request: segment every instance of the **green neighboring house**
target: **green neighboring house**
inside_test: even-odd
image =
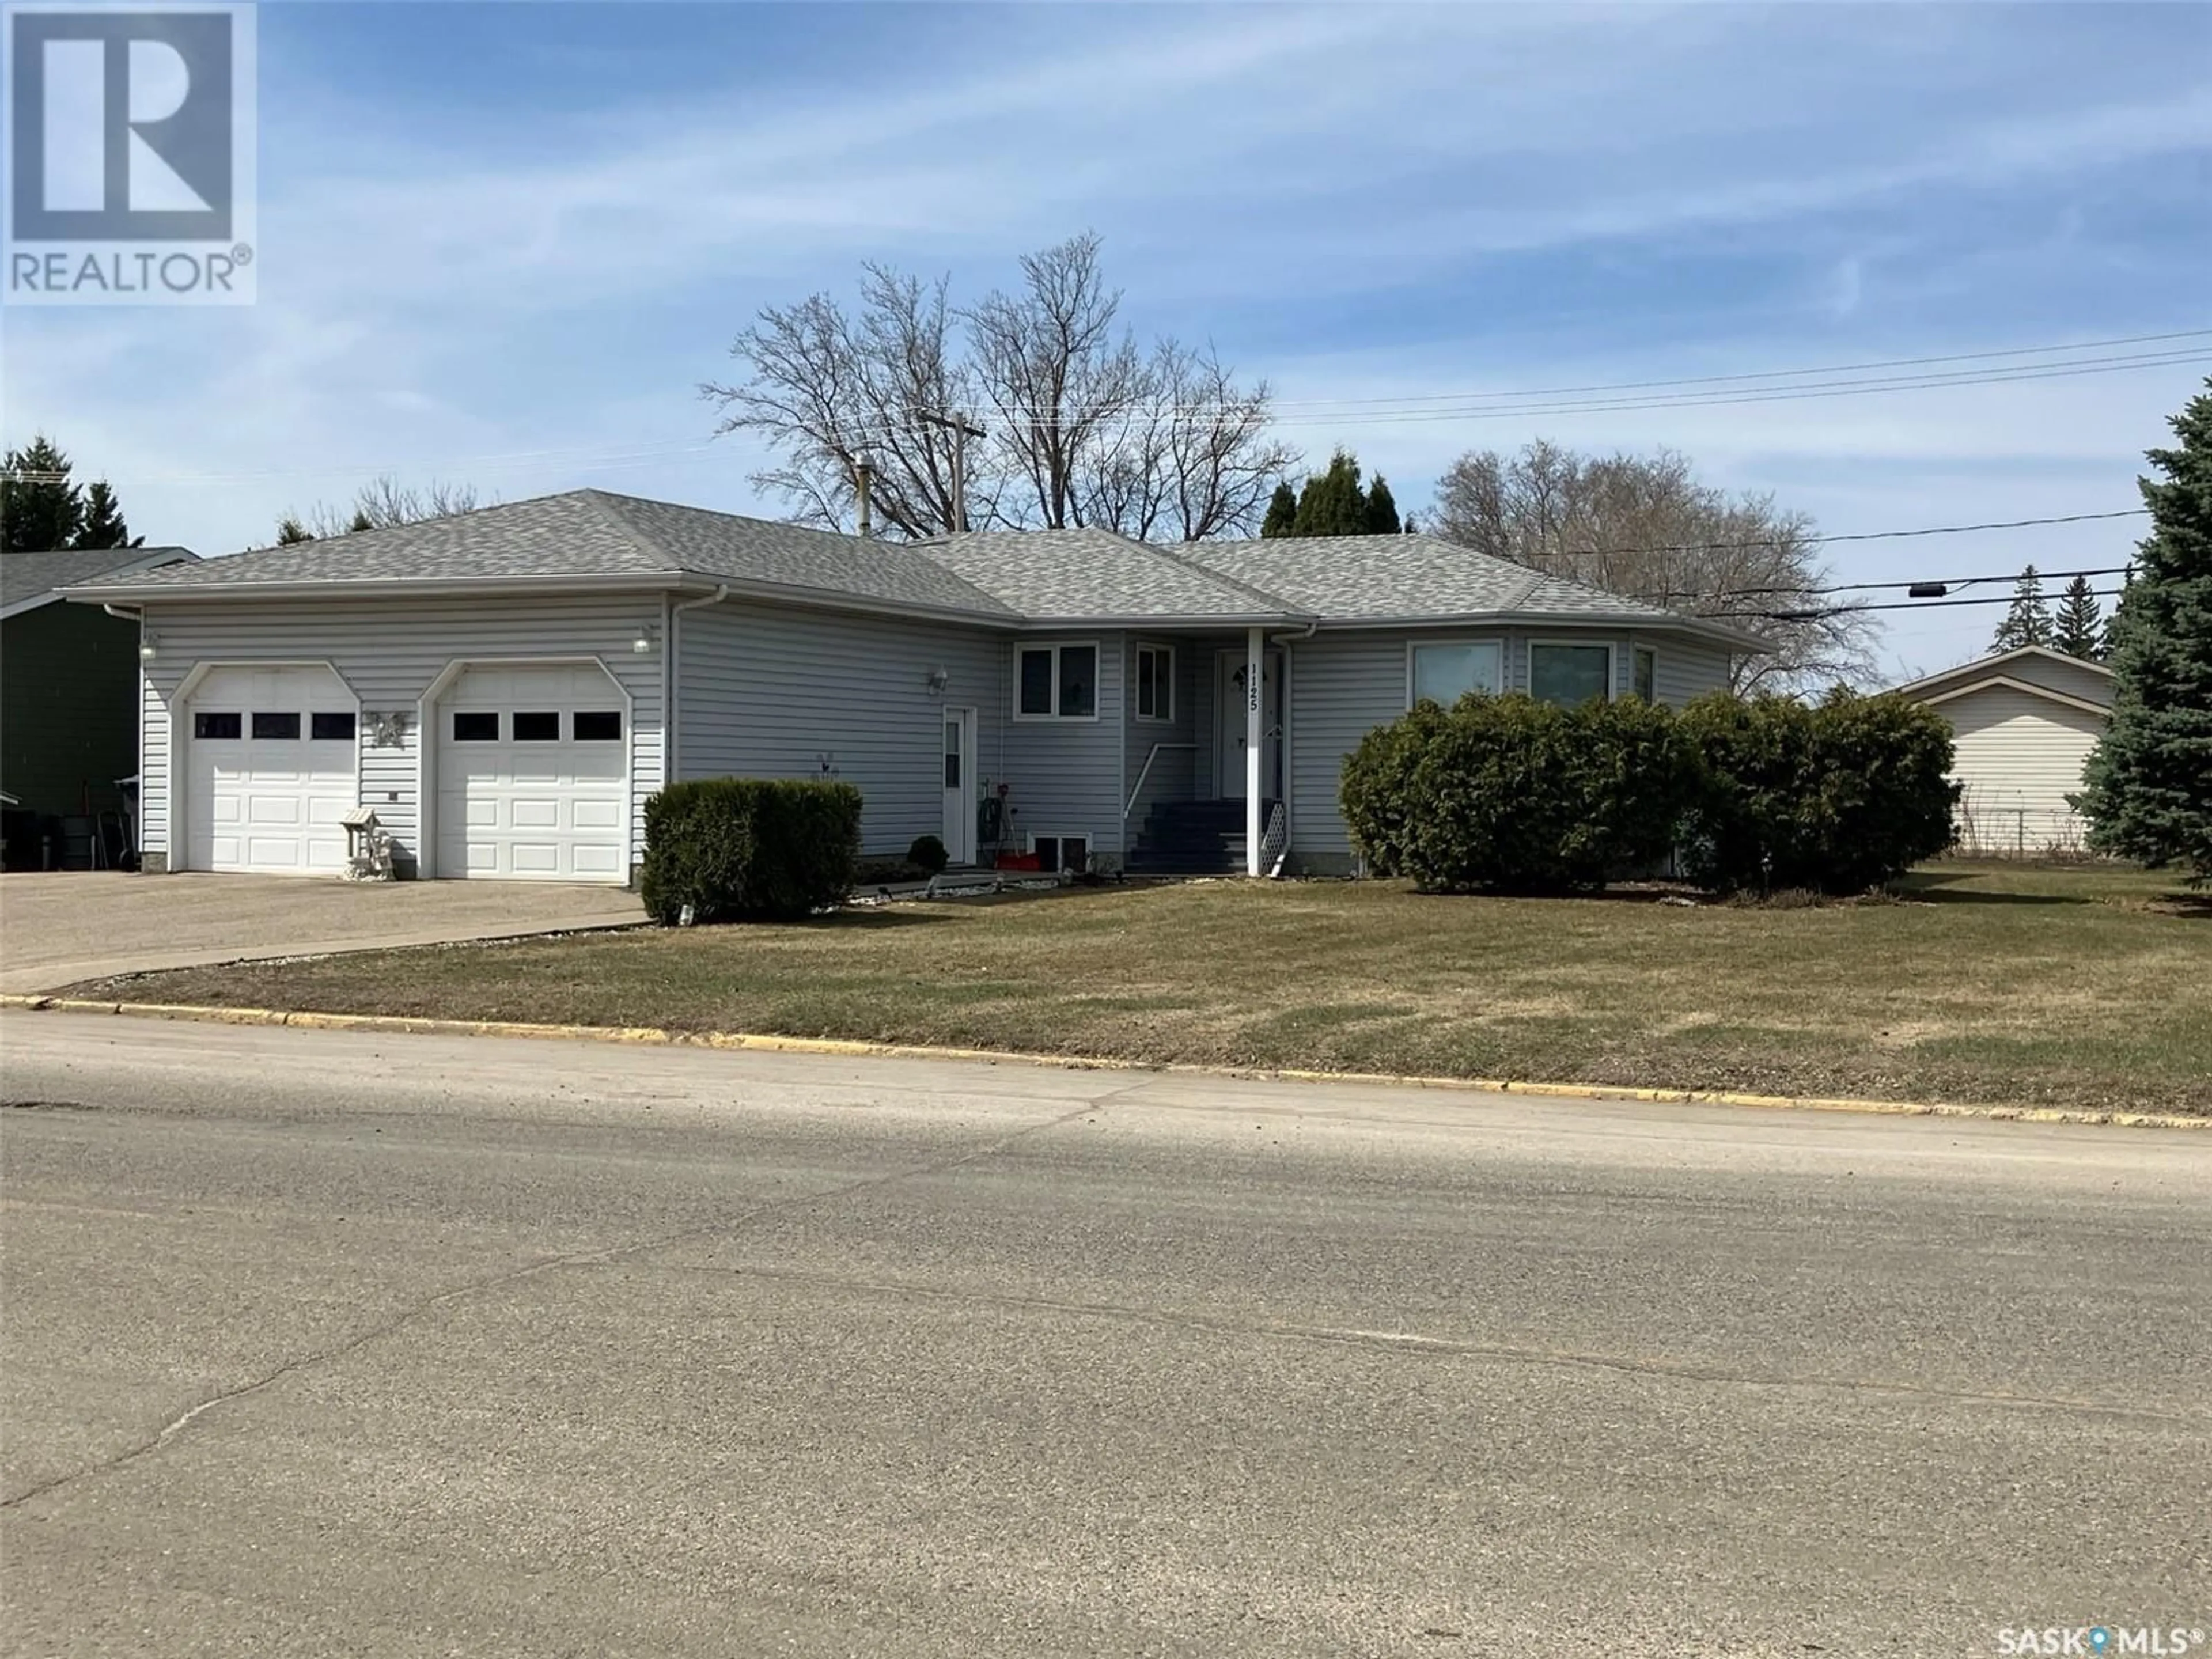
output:
[[[139,624],[100,608],[62,602],[58,588],[106,577],[118,579],[197,558],[185,548],[163,547],[0,554],[0,790],[22,810],[59,817],[118,806],[117,780],[137,774],[140,685]]]

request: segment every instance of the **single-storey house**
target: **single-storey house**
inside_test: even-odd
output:
[[[1956,818],[1960,850],[2018,856],[2081,851],[2087,827],[2066,799],[2082,788],[2084,766],[2108,723],[2113,700],[2112,672],[2103,665],[2038,646],[2028,646],[1964,664],[1899,688],[1902,694],[1936,708],[1953,726],[1956,747],[1952,778],[1962,787]]]
[[[0,554],[0,786],[14,806],[42,820],[88,817],[123,805],[118,781],[137,773],[140,720],[139,629],[135,619],[108,615],[99,607],[64,604],[61,590],[75,583],[119,580],[195,557],[187,549],[141,547]],[[23,862],[11,844],[9,864]]]
[[[1349,870],[1354,860],[1336,799],[1341,762],[1364,733],[1427,696],[1448,702],[1470,688],[1522,690],[1564,701],[1638,695],[1674,704],[1728,683],[1732,657],[1765,648],[1758,637],[1419,536],[1150,544],[1088,528],[885,543],[588,489],[83,585],[71,597],[131,609],[142,619],[144,867],[311,872],[341,867],[346,812],[372,807],[415,876],[634,880],[647,799],[668,781],[721,775],[842,778],[863,791],[866,850],[894,854],[930,833],[960,862],[1033,854],[1045,867]]]

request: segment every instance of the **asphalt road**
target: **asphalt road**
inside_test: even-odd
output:
[[[241,1029],[45,1014],[0,1014],[5,1364],[0,1370],[0,1650],[21,1655],[726,1655],[1997,1654],[2001,1632],[2088,1625],[2212,1628],[2212,1134],[1633,1106],[1079,1071]]]

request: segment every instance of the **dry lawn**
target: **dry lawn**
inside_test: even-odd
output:
[[[885,906],[800,926],[660,930],[188,970],[101,984],[101,995],[301,1009],[755,1031],[1041,1051],[1139,1060],[1496,1077],[2018,1104],[2212,1112],[2212,908],[2157,874],[1950,864],[1910,878],[1899,899],[1797,908],[1660,902],[1650,892],[1563,901],[1421,896],[1393,884],[1202,884]]]

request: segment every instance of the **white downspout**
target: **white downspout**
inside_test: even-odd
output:
[[[683,611],[721,603],[729,596],[728,584],[719,584],[713,593],[669,605],[666,619],[666,647],[664,653],[663,720],[664,723],[664,783],[678,781],[677,698],[679,690],[678,663],[679,634],[678,618]]]
[[[1274,635],[1268,643],[1281,648],[1282,665],[1277,694],[1279,712],[1278,761],[1283,791],[1280,804],[1285,823],[1284,847],[1270,875],[1279,875],[1295,835],[1292,779],[1295,763],[1293,726],[1294,713],[1293,643],[1313,638],[1318,629],[1317,617],[1297,631]]]

